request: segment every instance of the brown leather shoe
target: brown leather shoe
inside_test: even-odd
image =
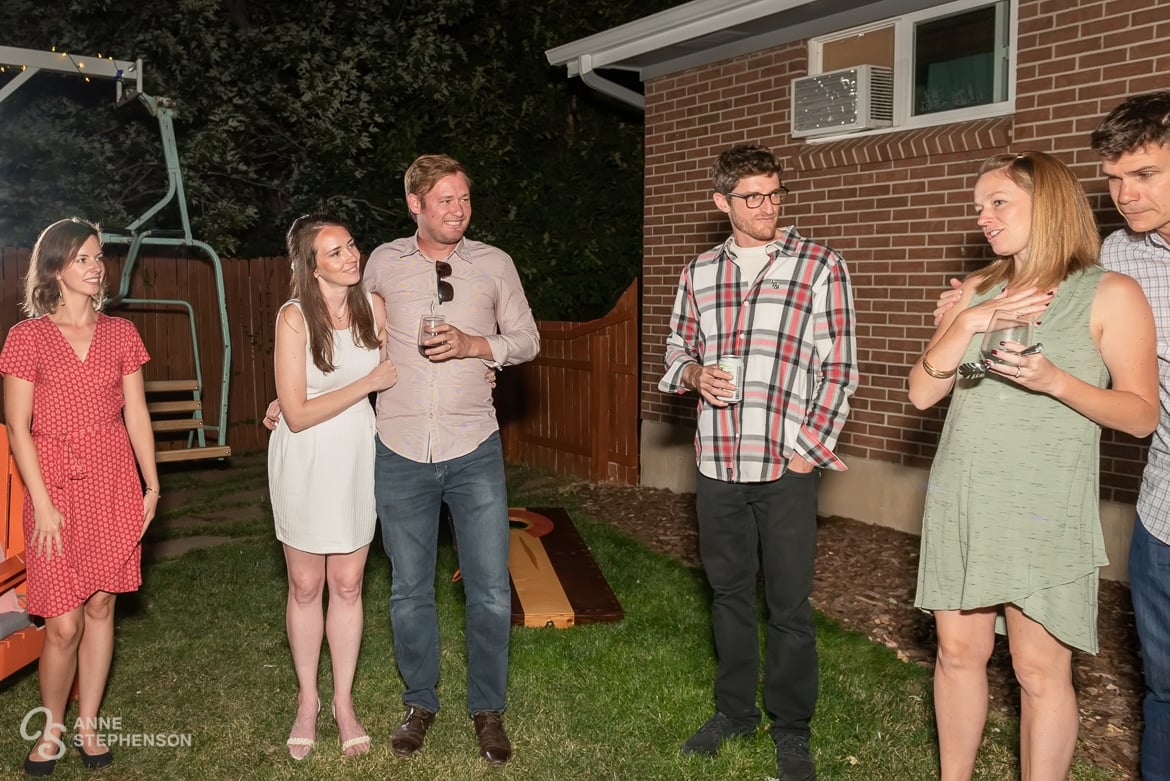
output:
[[[435,713],[416,706],[409,706],[404,720],[393,732],[391,738],[391,745],[395,754],[402,757],[410,757],[422,748],[427,731],[435,719]]]
[[[489,763],[495,766],[503,765],[510,759],[512,752],[512,746],[504,730],[502,722],[502,715],[498,712],[485,711],[474,714],[473,719],[479,745],[479,754]]]

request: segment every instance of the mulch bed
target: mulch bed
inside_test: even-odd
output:
[[[813,597],[814,607],[842,625],[894,650],[903,660],[932,667],[935,647],[932,618],[912,607],[917,575],[918,537],[891,529],[835,517],[820,519],[818,557]],[[1074,654],[1074,675],[1081,715],[1078,757],[1131,777],[1136,777],[1143,685],[1128,586],[1111,581],[1101,581],[1099,623],[1101,652],[1097,655]],[[654,550],[674,556],[688,564],[699,565],[693,495],[654,489],[608,484],[595,485],[580,483],[568,489],[584,511],[638,539]],[[989,670],[991,707],[1018,717],[1019,698],[1005,642],[1000,637]]]

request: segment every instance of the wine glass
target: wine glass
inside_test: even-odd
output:
[[[995,310],[981,345],[981,352],[985,360],[990,362],[1003,363],[993,351],[1018,355],[1020,350],[1013,350],[1004,346],[1002,342],[1017,342],[1028,348],[1032,343],[1034,330],[1034,323],[1028,316],[1007,310]]]
[[[445,316],[439,315],[435,315],[423,314],[420,319],[417,342],[419,351],[424,357],[429,357],[426,350],[436,345],[426,345],[425,341],[438,335],[438,328],[446,324]]]

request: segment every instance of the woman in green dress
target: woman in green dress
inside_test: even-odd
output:
[[[1107,426],[1141,438],[1155,429],[1159,415],[1154,322],[1149,305],[1136,281],[1098,266],[1099,235],[1088,201],[1074,174],[1056,158],[1039,152],[995,156],[983,165],[974,191],[978,225],[998,259],[963,282],[959,303],[945,314],[909,378],[909,399],[921,410],[952,396],[926,494],[916,606],[934,613],[938,637],[934,694],[943,781],[971,778],[987,712],[987,669],[996,631],[1007,633],[1015,675],[1021,686],[1020,774],[1024,781],[1066,778],[1078,732],[1078,713],[1071,675],[1072,648],[1096,653],[1097,568],[1107,563],[1099,520],[1098,475],[1100,429]],[[997,309],[1031,318],[1042,353],[1019,355],[1025,344],[1001,341],[986,375],[968,380],[955,375],[959,363],[979,360],[981,343]]]

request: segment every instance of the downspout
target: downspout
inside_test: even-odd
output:
[[[592,55],[585,54],[580,56],[578,60],[579,75],[584,83],[591,88],[641,111],[645,112],[645,101],[644,96],[612,81],[602,77],[593,70],[592,63]]]

